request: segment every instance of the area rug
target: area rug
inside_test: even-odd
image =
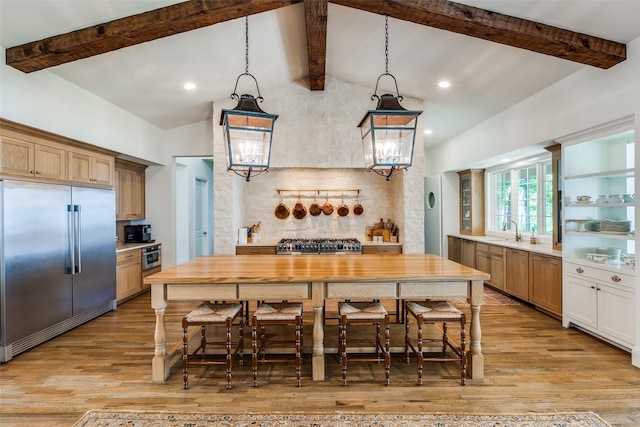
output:
[[[551,427],[612,427],[593,412],[574,413],[470,415],[410,414],[395,415],[387,414],[304,414],[300,413],[236,414],[181,413],[137,411],[114,411],[95,410],[87,412],[73,427],[114,427],[118,426],[137,427],[202,427],[206,426],[239,427],[251,426],[260,427],[377,427]]]

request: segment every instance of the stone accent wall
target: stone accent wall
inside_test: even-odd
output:
[[[377,222],[382,218],[390,218],[400,227],[400,239],[405,253],[424,253],[424,150],[421,142],[422,127],[420,121],[413,165],[407,172],[393,177],[390,181],[364,169],[360,132],[357,126],[367,110],[375,108],[375,102],[369,100],[373,90],[327,77],[324,91],[309,91],[306,81],[298,81],[261,91],[265,101],[261,106],[266,112],[280,114],[275,126],[270,171],[247,181],[231,172],[227,172],[222,128],[219,124],[221,108],[234,108],[235,101],[228,99],[213,102],[214,168],[214,250],[216,254],[234,254],[239,228],[261,222],[260,235],[262,241],[275,242],[282,238],[303,237],[354,237],[364,241],[366,226]],[[333,190],[327,196],[336,209],[343,199],[341,189],[361,189],[359,200],[366,212],[360,216],[339,217],[335,211],[331,216],[307,217],[302,220],[295,219],[291,216],[285,220],[275,218],[274,210],[279,202],[278,189],[299,190],[301,200],[307,208],[314,199],[313,189]],[[402,104],[407,109],[422,109],[422,101],[406,97]],[[297,192],[283,193],[283,200],[292,210],[298,198]],[[355,201],[356,193],[344,191],[344,201],[351,209]],[[317,195],[318,201],[324,203],[327,192]]]

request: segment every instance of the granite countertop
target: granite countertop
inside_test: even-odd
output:
[[[152,243],[123,243],[119,240],[116,244],[116,253],[120,253],[129,251],[142,249],[147,247],[161,245],[161,243],[156,241]]]
[[[508,238],[497,236],[473,236],[457,234],[449,234],[449,236],[493,245],[506,247],[537,253],[553,256],[561,258],[562,256],[562,251],[554,250],[549,244],[530,244],[528,237],[524,236],[522,242],[517,242],[512,238]]]

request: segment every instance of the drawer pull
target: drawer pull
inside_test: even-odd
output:
[[[579,273],[583,273],[584,271],[581,267],[577,267],[579,268],[576,268],[576,272]]]
[[[621,281],[622,280],[619,276],[615,275],[614,274],[611,278],[612,281],[616,282],[616,283]]]

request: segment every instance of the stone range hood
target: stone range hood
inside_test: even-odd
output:
[[[418,124],[413,165],[407,172],[395,176],[389,181],[374,173],[365,170],[360,131],[357,126],[368,109],[375,109],[375,101],[369,100],[374,90],[327,77],[324,91],[310,91],[305,79],[261,91],[265,101],[260,105],[266,112],[280,114],[275,126],[269,171],[246,181],[232,172],[227,172],[222,127],[218,125],[220,112],[223,108],[232,108],[236,104],[230,99],[213,102],[214,204],[214,254],[234,254],[238,228],[261,222],[260,234],[262,242],[276,242],[281,238],[306,237],[354,237],[364,241],[366,226],[375,223],[381,218],[392,218],[400,229],[400,242],[405,253],[424,253],[424,147],[421,141],[422,123]],[[292,219],[280,220],[275,217],[274,210],[280,200],[277,189],[300,190],[325,189],[336,190],[316,196],[323,204],[327,196],[336,209],[343,199],[340,189],[360,189],[359,200],[365,208],[364,215],[340,217],[334,212],[332,216],[307,217],[302,220]],[[405,98],[402,104],[405,109],[423,109],[422,102],[414,98]],[[298,197],[296,193],[286,193],[282,200],[292,209]],[[304,191],[299,196],[307,208],[313,200],[314,192]],[[344,192],[344,202],[351,208],[355,202],[355,193]]]

